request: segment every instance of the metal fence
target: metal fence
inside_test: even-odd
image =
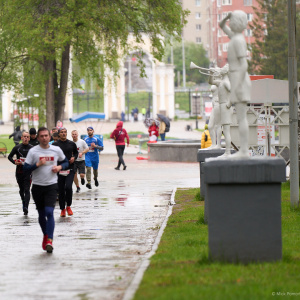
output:
[[[254,105],[248,106],[247,117],[249,128],[249,148],[252,152],[252,156],[261,155],[275,156],[282,157],[288,165],[289,161],[289,105],[276,105],[270,106],[260,105],[262,106]],[[240,143],[237,119],[235,111],[234,110],[231,128],[231,137],[233,144],[239,147]]]

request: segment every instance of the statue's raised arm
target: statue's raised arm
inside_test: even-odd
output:
[[[232,13],[230,11],[225,18],[219,22],[219,25],[222,30],[227,34],[230,39],[231,39],[231,38],[234,34],[231,30],[226,24],[227,20],[229,20],[231,17]]]

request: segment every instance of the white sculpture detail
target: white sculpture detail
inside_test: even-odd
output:
[[[208,125],[208,129],[210,133],[210,136],[212,141],[212,145],[205,149],[220,149],[221,147],[221,138],[222,132],[220,118],[220,108],[218,94],[218,88],[215,84],[211,86],[212,98],[212,109]]]
[[[209,83],[218,87],[218,91],[219,107],[220,113],[219,122],[223,127],[223,132],[225,137],[225,141],[226,147],[225,152],[223,156],[227,156],[231,154],[231,143],[230,126],[232,122],[232,112],[230,98],[230,92],[231,88],[230,82],[228,77],[229,67],[227,63],[222,69],[218,69],[219,76],[215,76],[216,72],[212,72],[212,76],[209,77]]]
[[[247,45],[243,33],[247,26],[247,16],[245,12],[237,10],[228,14],[219,24],[220,28],[227,34],[230,39],[228,46],[229,79],[231,86],[230,102],[235,105],[237,115],[237,119],[239,127],[240,147],[238,152],[230,156],[232,158],[249,158],[248,149],[249,129],[247,119],[247,104],[250,100],[250,96],[251,82],[247,71],[248,67],[247,58]],[[229,27],[226,24],[227,20],[230,20]]]

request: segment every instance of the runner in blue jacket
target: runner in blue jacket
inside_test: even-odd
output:
[[[87,130],[88,135],[89,136],[84,139],[87,144],[89,147],[89,151],[86,153],[85,160],[87,170],[86,174],[87,182],[86,186],[90,189],[92,188],[91,185],[91,168],[93,168],[93,172],[95,184],[95,186],[99,186],[98,179],[98,174],[99,156],[98,151],[102,151],[104,147],[102,142],[99,137],[94,136],[94,131],[93,127],[88,127]]]

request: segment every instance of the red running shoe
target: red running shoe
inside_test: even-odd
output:
[[[66,209],[69,216],[73,215],[73,214],[72,210],[70,206],[69,207],[68,205]]]
[[[66,209],[64,209],[62,210],[61,211],[60,217],[66,217]]]
[[[45,236],[44,234],[42,245],[43,250],[46,250],[46,246],[48,237],[47,233]]]
[[[53,248],[52,241],[51,239],[48,239],[46,245],[46,249],[47,253],[52,253],[53,252]]]

